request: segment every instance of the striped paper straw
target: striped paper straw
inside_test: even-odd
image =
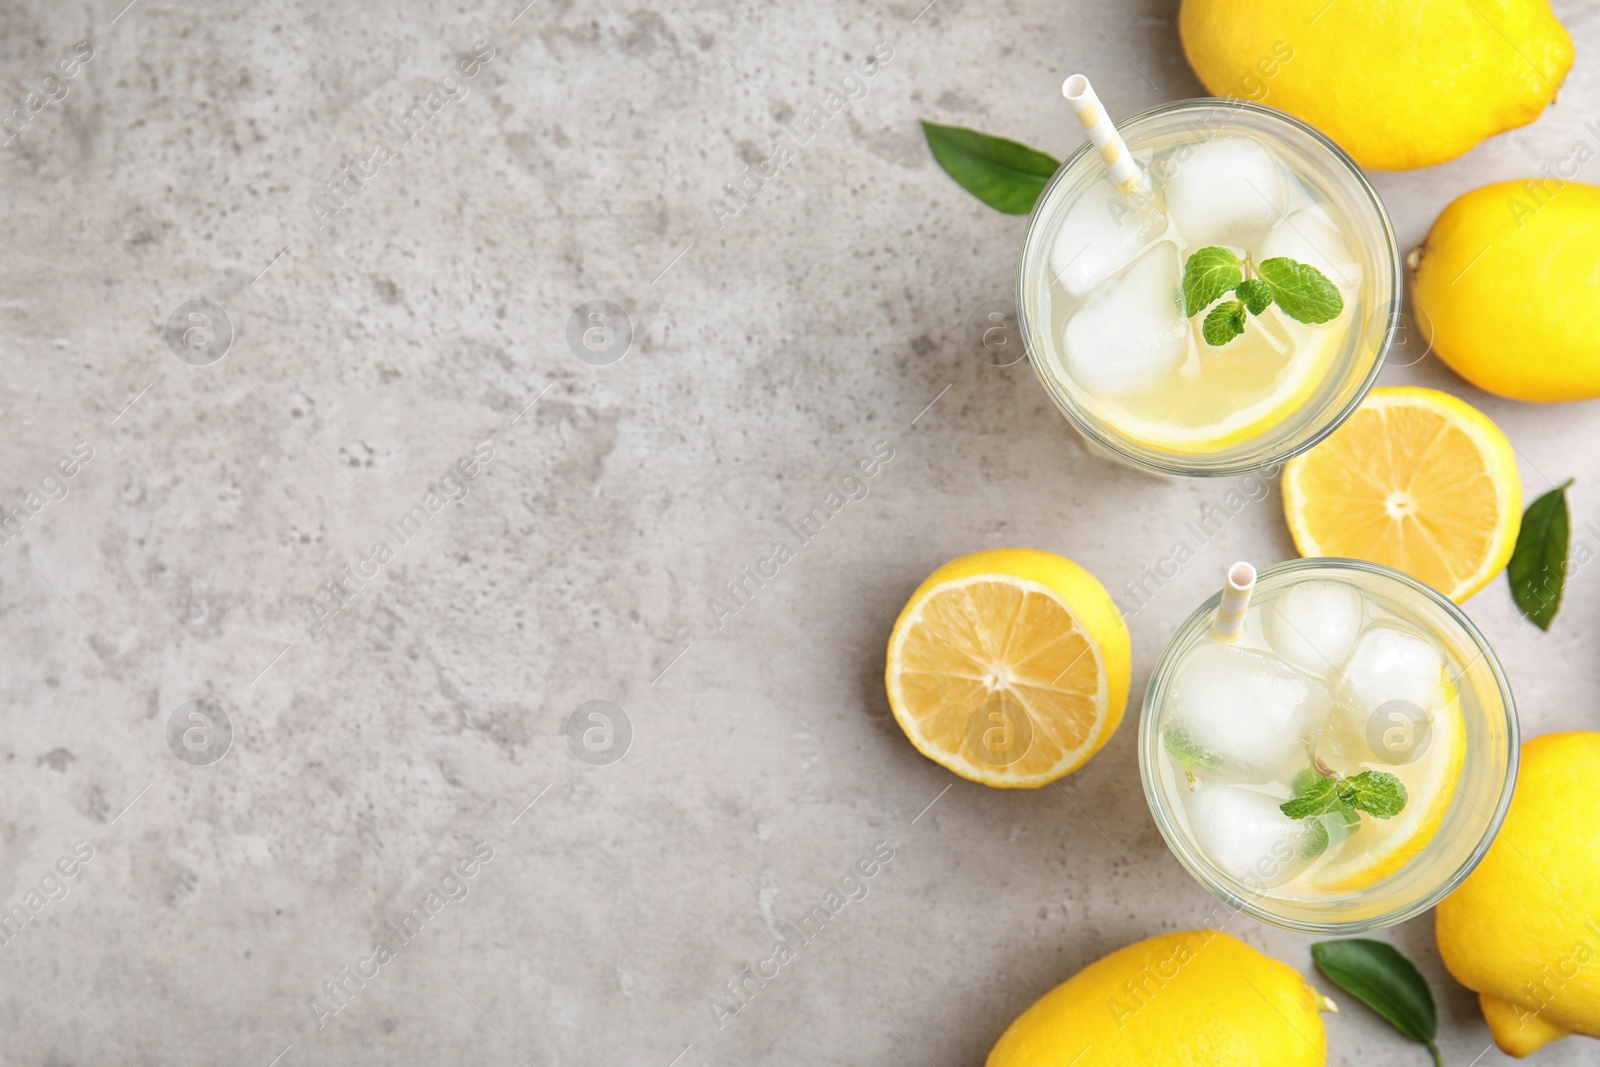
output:
[[[1218,640],[1228,642],[1236,641],[1241,632],[1257,576],[1255,568],[1247,562],[1234,563],[1228,570],[1225,584],[1212,626],[1212,635]]]
[[[1127,191],[1149,192],[1148,178],[1133,158],[1126,144],[1109,117],[1086,76],[1075,73],[1063,82],[1062,91],[1108,168],[1112,181]]]

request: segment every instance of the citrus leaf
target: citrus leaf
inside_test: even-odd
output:
[[[1032,211],[1041,192],[1060,164],[1050,156],[1017,142],[960,127],[943,126],[923,121],[921,125],[933,155],[942,168],[962,187],[989,206],[1007,214],[1027,214]]]
[[[1367,939],[1350,939],[1313,943],[1310,952],[1318,969],[1333,982],[1356,997],[1407,1036],[1427,1046],[1436,1064],[1442,1062],[1436,1046],[1437,1018],[1435,1003],[1427,982],[1413,964],[1394,947],[1384,942]]]
[[[1237,257],[1228,249],[1209,245],[1198,250],[1189,257],[1185,264],[1182,287],[1184,295],[1186,317],[1192,317],[1239,284],[1243,277]]]
[[[1565,581],[1570,538],[1570,521],[1565,491],[1573,482],[1569,479],[1561,485],[1538,498],[1526,510],[1513,554],[1506,570],[1513,597],[1521,613],[1541,629],[1547,631],[1559,607]]]
[[[1343,308],[1342,298],[1336,287],[1317,269],[1285,257],[1277,257],[1262,262],[1258,269],[1261,279],[1271,288],[1274,299],[1284,314],[1302,323],[1315,324],[1326,322],[1338,316]]]

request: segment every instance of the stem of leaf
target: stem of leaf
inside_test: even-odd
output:
[[[1438,1048],[1433,1042],[1428,1042],[1427,1047],[1432,1057],[1435,1067],[1444,1067],[1443,1059]]]

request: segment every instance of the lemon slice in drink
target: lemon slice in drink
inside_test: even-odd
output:
[[[1443,705],[1431,713],[1429,746],[1420,758],[1398,767],[1374,763],[1368,766],[1397,775],[1406,791],[1407,802],[1402,812],[1384,821],[1363,814],[1359,828],[1329,863],[1311,870],[1307,880],[1311,887],[1328,892],[1354,892],[1390,876],[1414,857],[1434,838],[1450,805],[1461,773],[1465,749],[1465,725],[1458,691],[1445,680]]]
[[[1457,398],[1430,388],[1403,387],[1373,389],[1356,413],[1322,443],[1286,465],[1282,481],[1285,511],[1291,534],[1302,556],[1352,557],[1382,563],[1412,575],[1458,603],[1475,593],[1507,566],[1521,522],[1522,492],[1512,447],[1502,432],[1483,414]]]
[[[1081,402],[1123,435],[1146,446],[1186,454],[1202,454],[1220,451],[1263,434],[1303,407],[1323,381],[1348,328],[1345,316],[1328,324],[1308,326],[1288,320],[1272,307],[1263,316],[1252,320],[1246,334],[1221,348],[1200,344],[1176,374],[1178,385],[1149,395],[1118,400],[1088,396]],[[1269,326],[1277,347],[1267,339]]]
[[[1122,719],[1130,683],[1131,657],[1128,631],[1108,592],[1092,575],[1071,561],[1045,551],[1015,548],[986,551],[956,559],[936,570],[912,595],[894,626],[887,653],[886,688],[895,718],[917,750],[960,776],[998,788],[1039,787],[1076,770],[1107,742]]]

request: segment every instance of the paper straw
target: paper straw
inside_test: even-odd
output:
[[[1063,82],[1062,91],[1108,168],[1112,182],[1130,192],[1148,192],[1149,186],[1148,177],[1134,160],[1125,142],[1110,119],[1086,76],[1075,73]]]
[[[1246,614],[1256,581],[1256,570],[1250,563],[1241,561],[1234,564],[1228,570],[1225,584],[1212,626],[1212,634],[1216,639],[1227,642],[1236,641],[1242,631]]]

